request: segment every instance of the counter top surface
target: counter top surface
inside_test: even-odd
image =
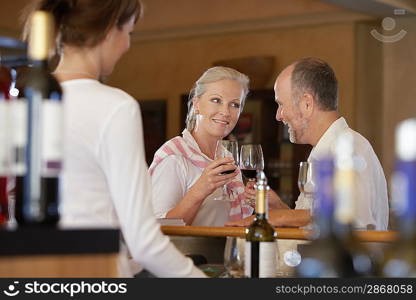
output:
[[[187,236],[196,236],[219,237],[234,236],[241,237],[245,237],[245,227],[208,227],[186,226],[161,226],[162,232],[168,235]],[[397,238],[397,232],[393,231],[356,231],[356,234],[359,239],[364,242],[394,242]],[[309,230],[297,228],[275,228],[278,239],[287,239],[306,240],[310,239],[311,232]]]

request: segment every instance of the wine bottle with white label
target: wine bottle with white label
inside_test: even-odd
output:
[[[58,209],[59,195],[59,178],[62,166],[63,151],[62,146],[63,130],[62,90],[57,80],[48,72],[48,58],[52,43],[54,23],[53,18],[49,13],[42,11],[36,11],[31,18],[28,51],[30,66],[27,72],[20,77],[20,81],[16,84],[20,86],[20,98],[13,102],[14,127],[15,131],[14,142],[14,162],[13,169],[16,176],[16,218],[19,225],[55,225],[59,219]]]
[[[332,156],[327,156],[313,162],[314,164],[314,181],[317,187],[313,206],[313,222],[311,238],[312,242],[306,245],[302,245],[300,250],[302,257],[301,263],[297,266],[296,271],[297,277],[321,278],[330,277],[351,277],[355,276],[352,259],[347,250],[333,232],[335,203],[334,198],[334,179],[335,173],[334,160]]]
[[[267,220],[268,214],[266,195],[268,189],[267,180],[263,171],[259,171],[257,174],[257,181],[255,186],[256,194],[256,212],[254,221],[246,230],[245,264],[245,276],[248,277],[255,278],[276,277],[277,269],[277,252],[276,233],[274,229]]]

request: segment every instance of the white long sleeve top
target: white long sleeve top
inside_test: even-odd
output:
[[[61,210],[61,226],[66,227],[101,227],[120,228],[125,242],[134,261],[159,277],[204,277],[203,273],[194,266],[191,260],[182,255],[161,231],[153,213],[151,202],[151,184],[147,171],[147,165],[144,158],[144,148],[142,123],[139,105],[131,96],[121,90],[104,85],[95,80],[81,79],[63,82],[65,113],[65,131],[64,140],[65,144]],[[125,266],[120,265],[120,275],[124,276],[133,275]],[[122,261],[126,262],[126,251],[121,253]]]

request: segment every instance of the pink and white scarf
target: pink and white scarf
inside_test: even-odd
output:
[[[168,141],[155,153],[153,161],[149,169],[150,176],[152,176],[155,169],[163,159],[171,155],[178,155],[182,156],[194,165],[203,171],[212,161],[202,154],[189,131],[185,129],[183,132],[183,137],[178,136]],[[226,185],[229,196],[232,197],[231,207],[229,215],[229,220],[234,221],[250,216],[254,212],[254,208],[245,203],[244,189],[244,185],[241,178],[241,174],[239,174],[230,182]]]

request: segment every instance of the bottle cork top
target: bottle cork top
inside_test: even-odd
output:
[[[33,13],[31,18],[30,25],[29,46],[28,51],[29,58],[33,60],[44,60],[48,58],[50,47],[51,49],[53,35],[54,21],[52,16],[50,13],[43,11],[37,11]]]

